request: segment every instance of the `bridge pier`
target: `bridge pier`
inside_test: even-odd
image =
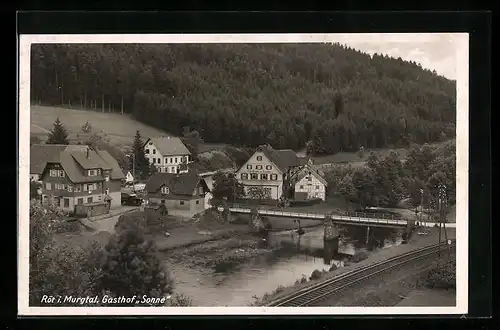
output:
[[[332,221],[331,217],[326,216],[324,222],[324,263],[330,265],[332,259],[334,255],[338,254],[339,238],[339,230],[337,226]]]
[[[367,226],[366,239],[365,244],[368,244],[369,243],[370,227],[371,226]]]

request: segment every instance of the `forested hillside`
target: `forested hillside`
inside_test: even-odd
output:
[[[181,44],[115,45],[32,45],[31,97],[33,102],[50,105],[63,105],[75,108],[95,108],[99,110],[130,113],[138,120],[177,135],[181,134],[185,126],[198,131],[206,142],[222,142],[245,146],[254,146],[269,142],[273,147],[299,149],[307,145],[310,152],[318,155],[357,150],[361,146],[371,148],[405,146],[411,142],[422,143],[455,137],[455,83],[415,64],[378,55],[372,56],[339,45],[321,44]]]

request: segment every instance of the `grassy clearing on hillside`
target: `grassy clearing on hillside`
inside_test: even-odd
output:
[[[146,137],[162,136],[167,136],[171,134],[144,124],[138,121],[126,114],[122,115],[118,113],[99,112],[98,110],[68,109],[70,108],[31,105],[31,123],[30,127],[31,135],[44,139],[52,128],[55,120],[58,116],[71,136],[81,132],[81,128],[87,121],[92,125],[92,129],[94,133],[104,132],[110,143],[116,146],[131,145],[137,130],[139,130],[145,141]],[[225,144],[204,144],[200,147],[203,151],[215,148],[223,148]]]
[[[342,152],[332,155],[313,157],[315,164],[340,163],[364,163],[368,158],[371,152],[374,152],[382,156],[388,155],[391,150],[396,151],[399,155],[401,159],[405,158],[409,149],[403,148],[392,149],[388,148],[384,148],[382,149],[365,149],[363,157],[359,157],[358,152]]]
[[[131,144],[137,130],[141,131],[141,136],[146,137],[163,135],[165,136],[170,134],[141,123],[135,120],[128,115],[123,115],[116,113],[104,113],[92,110],[70,109],[66,108],[41,106],[31,105],[31,130],[37,133],[42,133],[40,128],[48,130],[52,129],[53,124],[58,116],[70,134],[73,133],[81,132],[81,127],[88,121],[92,126],[93,132],[99,132],[104,131],[110,138],[112,142],[124,144]]]

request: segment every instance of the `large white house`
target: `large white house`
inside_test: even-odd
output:
[[[243,184],[247,197],[252,198],[252,193],[254,187],[265,193],[265,199],[276,199],[280,199],[288,190],[290,179],[297,170],[305,163],[305,159],[298,157],[294,151],[290,150],[275,150],[269,145],[263,145],[258,147],[256,151],[249,159],[236,173],[236,178]],[[264,199],[261,194],[260,198]]]
[[[151,165],[152,164],[157,168],[158,172],[167,173],[183,173],[188,172],[188,167],[186,166],[190,161],[191,154],[180,138],[167,136],[169,137],[161,137],[149,138],[144,145],[145,155]]]

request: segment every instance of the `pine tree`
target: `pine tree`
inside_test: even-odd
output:
[[[49,144],[60,144],[67,145],[69,144],[68,137],[68,133],[66,129],[60,120],[58,116],[55,122],[54,122],[52,131],[49,134],[48,139],[46,143]]]
[[[137,129],[133,144],[133,154],[134,156],[130,165],[130,170],[133,170],[135,167],[135,172],[140,178],[145,179],[149,177],[151,173],[149,161],[145,158],[144,144],[142,140],[142,137],[139,131]]]

